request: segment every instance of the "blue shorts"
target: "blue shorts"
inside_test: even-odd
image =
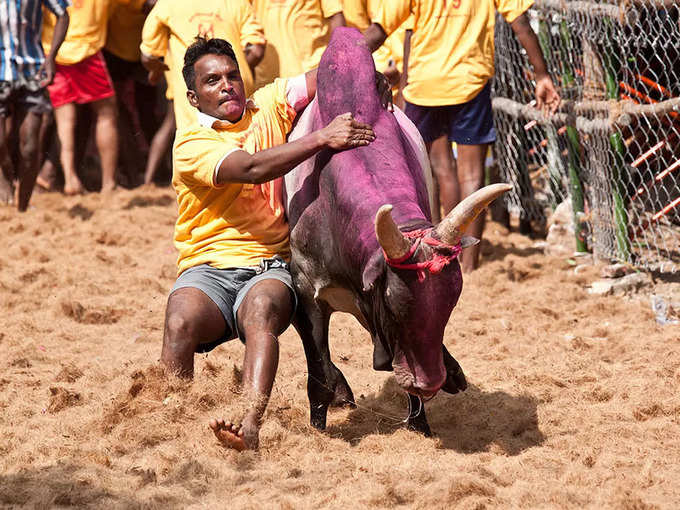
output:
[[[208,352],[225,342],[238,337],[245,343],[245,339],[238,327],[238,310],[248,292],[257,282],[268,279],[275,279],[280,281],[289,288],[293,302],[293,314],[297,305],[297,297],[295,293],[289,268],[287,263],[277,256],[271,259],[264,259],[261,263],[259,268],[241,267],[226,269],[218,269],[205,264],[191,267],[181,273],[173,287],[170,294],[181,288],[195,288],[200,290],[212,300],[220,310],[226,323],[226,329],[223,337],[215,341],[199,344],[194,352],[201,353]]]
[[[464,145],[479,145],[493,143],[497,137],[493,122],[491,99],[491,83],[487,82],[483,89],[471,100],[463,104],[438,106],[421,106],[406,102],[404,112],[415,125],[426,143],[430,143],[442,136],[447,135],[449,141]]]

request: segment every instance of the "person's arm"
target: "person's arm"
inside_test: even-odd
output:
[[[373,22],[364,32],[363,34],[370,51],[372,52],[378,49],[386,40],[388,35],[380,24]]]
[[[531,26],[527,15],[524,13],[511,22],[511,26],[516,36],[526,51],[530,62],[534,70],[536,83],[536,88],[535,93],[537,102],[536,107],[546,112],[555,113],[559,106],[561,100],[559,95],[548,72],[546,63],[536,35]]]
[[[259,184],[270,181],[282,176],[313,155],[326,148],[337,150],[350,149],[367,145],[376,138],[371,126],[359,122],[353,119],[351,113],[345,113],[337,117],[327,126],[297,140],[251,154],[242,150],[236,150],[223,159],[217,171],[215,182],[217,186],[232,182],[239,183]]]
[[[142,42],[140,46],[141,54],[141,62],[148,72],[148,80],[153,85],[157,84],[161,79],[164,72],[168,70],[168,66],[164,63],[163,58],[167,51],[169,36],[170,36],[169,29],[164,21],[167,15],[163,9],[167,2],[161,3],[154,4],[154,7],[148,15],[145,21],[142,32]]]
[[[261,61],[263,59],[266,45],[264,44],[255,44],[247,43],[244,49],[244,54],[249,67],[254,74],[255,68]]]
[[[403,68],[400,79],[399,86],[399,90],[396,102],[399,107],[403,109],[405,106],[405,100],[403,96],[403,92],[406,87],[408,80],[408,67],[410,50],[410,46],[412,34],[412,29],[406,29],[405,34],[403,52]]]
[[[45,57],[45,60],[39,72],[39,76],[41,76],[40,83],[40,87],[46,87],[51,84],[54,78],[56,67],[56,57],[61,46],[65,38],[68,29],[69,21],[69,13],[64,9],[62,14],[57,19],[54,29],[51,45],[50,54]]]
[[[263,28],[256,16],[253,8],[249,1],[245,0],[241,0],[239,14],[240,45],[243,49],[246,60],[250,69],[253,74],[255,73],[255,68],[261,61],[264,56],[266,45],[266,40]]]
[[[327,19],[331,33],[338,27],[346,26],[346,21],[343,12],[339,12],[334,14]]]
[[[148,14],[152,10],[155,5],[157,0],[145,0],[145,1],[142,5],[142,9],[141,9],[144,14]]]

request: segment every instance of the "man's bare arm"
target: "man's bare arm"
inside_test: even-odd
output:
[[[69,15],[67,11],[64,11],[63,15],[58,17],[55,25],[51,45],[50,54],[45,57],[45,60],[39,72],[39,76],[41,76],[40,83],[41,87],[46,87],[52,83],[56,70],[56,57],[61,46],[65,38],[69,24]]]
[[[245,57],[249,67],[254,74],[255,71],[255,67],[263,60],[266,44],[254,44],[248,43],[244,49]]]
[[[381,25],[377,23],[372,23],[363,33],[365,40],[371,52],[373,52],[379,48],[386,41],[387,35],[385,31]]]
[[[531,26],[527,15],[524,13],[512,21],[511,26],[518,39],[526,51],[530,62],[534,70],[536,81],[536,92],[537,108],[551,113],[555,113],[560,103],[560,97],[555,88],[547,69],[547,65],[540,47],[538,39]]]
[[[216,177],[216,184],[221,185],[229,182],[259,184],[281,177],[308,158],[326,148],[337,150],[349,149],[367,145],[376,138],[370,125],[361,123],[353,119],[350,113],[345,113],[337,117],[327,126],[297,140],[251,154],[240,150],[233,152],[222,161]]]
[[[346,21],[343,13],[339,12],[327,18],[329,26],[331,33],[336,28],[342,26],[346,26]]]
[[[148,72],[148,78],[149,82],[153,85],[157,84],[160,80],[164,72],[169,69],[161,57],[152,56],[142,53],[141,58],[141,62]]]

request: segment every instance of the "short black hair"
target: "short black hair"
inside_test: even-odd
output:
[[[226,40],[217,38],[209,39],[202,36],[197,36],[195,40],[187,49],[185,53],[182,74],[188,89],[195,91],[195,75],[194,64],[202,57],[208,54],[228,56],[233,60],[238,68],[238,62],[235,53],[231,44]]]

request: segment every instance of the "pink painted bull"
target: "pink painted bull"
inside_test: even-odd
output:
[[[420,398],[429,398],[442,389],[452,392],[466,389],[465,375],[443,346],[444,329],[462,290],[462,277],[457,259],[463,230],[492,200],[511,187],[503,184],[486,187],[464,201],[436,227],[432,227],[426,176],[430,174],[423,143],[415,128],[400,111],[390,112],[382,108],[376,87],[374,61],[359,32],[352,29],[337,29],[319,65],[317,99],[306,108],[290,138],[294,139],[328,124],[337,115],[350,111],[357,120],[372,125],[377,137],[371,145],[341,152],[323,151],[285,176],[288,216],[291,228],[292,272],[300,303],[295,323],[304,345],[308,366],[308,392],[313,427],[325,428],[328,405],[338,400],[353,401],[352,393],[342,373],[331,361],[328,343],[329,316],[335,311],[352,313],[373,337],[375,370],[393,370],[398,384],[408,393],[412,410],[408,426],[430,434]]]

